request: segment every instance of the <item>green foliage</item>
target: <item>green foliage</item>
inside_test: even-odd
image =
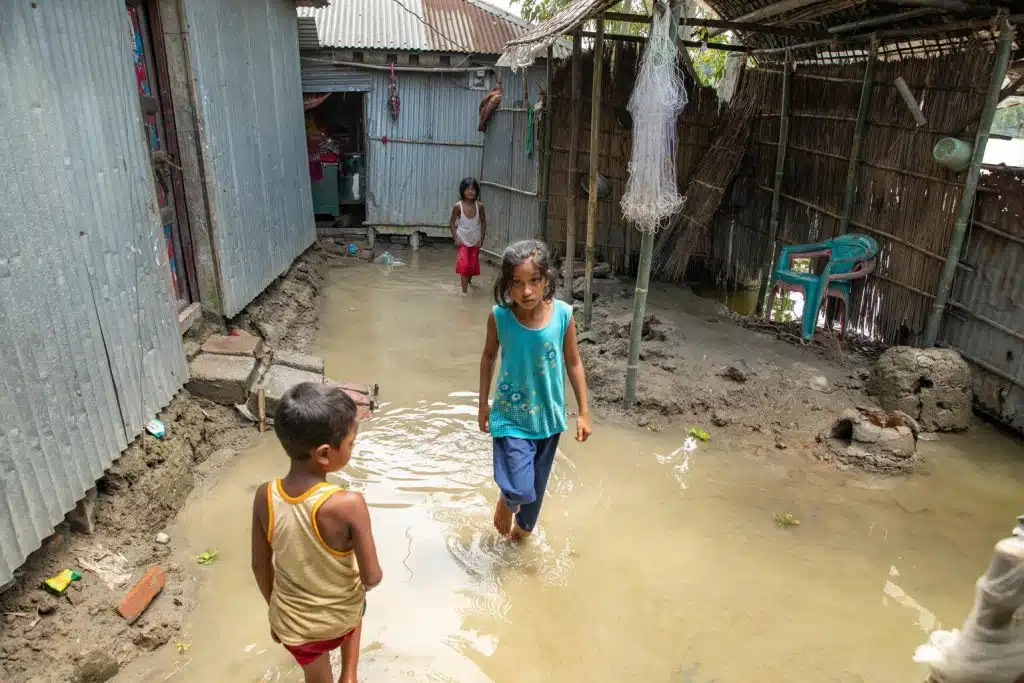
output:
[[[998,109],[993,120],[991,131],[993,133],[1019,138],[1024,137],[1024,106],[1016,105],[1018,106],[1010,106]]]
[[[698,48],[689,48],[690,57],[702,85],[715,86],[721,79],[724,72],[727,55],[726,51]],[[569,4],[572,0],[513,0],[514,4],[518,5],[521,17],[527,21],[538,22],[545,21]],[[607,22],[606,33],[620,35],[643,36],[648,35],[648,26],[644,24],[621,22]],[[610,10],[617,12],[649,15],[652,10],[652,0],[624,0]],[[710,18],[711,14],[698,4],[694,4],[694,14],[695,18]],[[708,43],[728,44],[731,40],[729,34],[721,34],[710,39]],[[701,40],[706,33],[706,29],[698,28],[693,31],[692,40]]]

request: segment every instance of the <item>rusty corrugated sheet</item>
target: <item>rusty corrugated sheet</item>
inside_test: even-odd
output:
[[[437,32],[428,30],[427,37],[432,51],[452,51],[455,44],[460,51],[482,54],[500,54],[504,48],[505,43],[526,31],[525,22],[482,2],[469,2],[465,0],[422,0],[426,22],[436,28]]]
[[[0,387],[0,586],[4,583],[111,464],[150,418],[169,402],[187,378],[163,235],[159,224],[149,150],[144,136],[124,0],[65,0],[59,3],[6,3],[0,27],[0,246]]]
[[[426,51],[491,55],[501,54],[506,42],[524,33],[531,26],[517,17],[480,0],[343,0],[321,9],[297,9],[300,18],[315,18],[320,46],[327,48]],[[568,48],[560,43],[556,52],[560,58],[568,55]]]

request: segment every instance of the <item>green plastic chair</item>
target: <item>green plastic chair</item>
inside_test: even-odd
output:
[[[786,246],[782,248],[772,276],[772,285],[768,301],[768,319],[770,320],[776,295],[782,291],[801,291],[805,300],[802,322],[802,338],[811,341],[816,330],[818,314],[825,300],[830,296],[842,302],[841,323],[841,337],[845,339],[848,320],[849,300],[852,293],[852,280],[866,278],[875,269],[878,246],[873,238],[860,234],[848,234],[827,241],[811,244]],[[790,269],[793,258],[814,258],[825,257],[829,259],[821,274],[800,272]]]

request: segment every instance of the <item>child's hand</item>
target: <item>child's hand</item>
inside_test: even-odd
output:
[[[481,432],[489,433],[489,406],[482,404],[478,412],[478,425]]]
[[[586,442],[591,434],[591,429],[589,415],[587,414],[580,414],[577,418],[577,429],[576,440],[581,443]]]

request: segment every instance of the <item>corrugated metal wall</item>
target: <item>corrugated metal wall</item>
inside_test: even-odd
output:
[[[459,182],[465,176],[479,176],[484,135],[477,131],[479,102],[486,93],[467,88],[468,78],[465,74],[445,74],[399,73],[397,77],[401,108],[398,120],[393,121],[388,105],[388,76],[386,72],[374,72],[373,87],[367,95],[367,131],[369,139],[367,161],[367,224],[378,226],[441,227],[447,226],[452,207],[457,200]]]
[[[363,92],[371,90],[373,86],[373,80],[370,71],[342,67],[324,62],[314,62],[308,59],[303,61],[301,75],[303,92],[312,93],[341,92]],[[318,59],[314,56],[310,59]]]
[[[296,10],[293,0],[185,0],[194,73],[200,102],[206,170],[216,189],[211,196],[214,231],[226,317],[234,316],[288,268],[294,259],[315,241],[315,231],[304,128]]]
[[[527,110],[520,107],[496,111],[487,130],[481,178],[488,213],[489,227],[485,250],[498,254],[510,243],[523,239],[541,237],[538,190],[539,182],[540,140],[536,130],[534,135],[533,152],[528,155],[527,135],[530,127]]]
[[[974,217],[961,260],[966,267],[958,270],[945,319],[942,340],[959,351],[972,364],[975,399],[979,407],[1019,431],[1024,432],[1024,220],[1024,173],[1001,171],[982,176],[982,189],[975,204]]]
[[[144,141],[124,0],[66,0],[60,3],[6,3],[0,27],[0,236],[0,378],[0,585],[5,582],[143,427],[145,421],[170,401],[187,376],[162,233],[159,228],[148,150]]]
[[[525,157],[525,113],[497,112],[486,136],[478,131],[480,102],[487,92],[468,89],[469,77],[463,73],[442,74],[399,72],[397,78],[401,109],[397,122],[392,119],[388,104],[389,73],[365,70],[355,72],[351,69],[306,61],[302,66],[304,91],[313,92],[341,89],[366,91],[368,149],[367,160],[367,226],[445,229],[458,193],[459,181],[466,176],[485,177],[484,163],[485,145],[493,151],[494,172],[513,173],[505,179],[529,185],[529,191],[534,192],[536,180],[530,180],[529,167],[535,162]],[[488,243],[507,240],[510,232],[535,234],[539,222],[536,198],[486,187],[482,191],[490,226]],[[502,71],[505,93],[503,108],[522,107],[523,75]],[[543,70],[530,71],[530,97],[536,100],[543,77]],[[532,222],[521,225],[520,216]],[[368,85],[363,89],[361,79],[367,79]],[[508,216],[518,217],[514,226]]]

